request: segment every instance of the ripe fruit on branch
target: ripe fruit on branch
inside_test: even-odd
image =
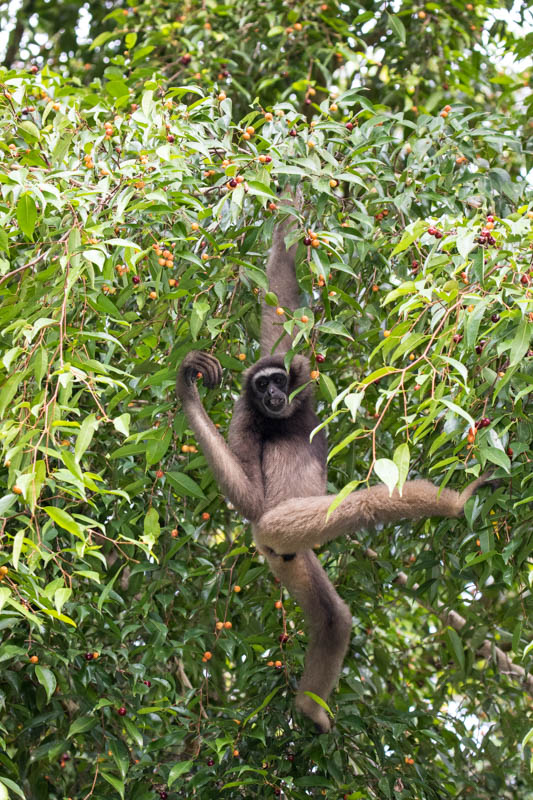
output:
[[[125,706],[120,706],[117,711],[118,715],[123,716],[124,716],[127,714],[127,710]]]

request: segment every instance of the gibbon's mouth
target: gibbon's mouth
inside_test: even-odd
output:
[[[286,402],[285,398],[280,396],[281,397],[265,397],[263,401],[266,410],[272,415],[276,416],[282,414],[286,406]]]

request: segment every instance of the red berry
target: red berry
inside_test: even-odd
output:
[[[93,652],[89,652],[85,653],[85,659],[88,661],[92,660],[94,656],[93,657]]]
[[[496,323],[500,320],[500,316],[498,313],[494,313],[491,317],[491,321],[495,323]]]
[[[167,792],[165,791],[160,791],[159,794],[161,800],[167,800],[168,796]]]
[[[305,246],[310,246],[312,241],[311,238],[307,236],[307,237],[304,238],[303,242]]]
[[[167,141],[170,143],[174,143],[175,139],[175,138],[172,134],[168,134],[170,135],[167,135]]]
[[[511,447],[508,447],[506,451],[506,452],[510,459],[511,458],[512,458],[514,452]]]
[[[212,758],[209,758],[206,763],[207,763],[207,766],[213,766],[215,762],[214,761]]]
[[[435,227],[431,226],[427,228],[427,233],[434,236],[436,234],[437,230]]]
[[[127,711],[126,707],[122,706],[118,708],[117,713],[121,716],[125,716],[127,712]]]
[[[529,279],[528,275],[524,274],[523,274],[520,279],[521,283],[524,285],[528,285],[529,283]]]
[[[434,234],[435,238],[439,239],[443,238],[443,234],[441,231],[437,230],[436,230]]]
[[[295,757],[294,754],[290,753],[288,755],[287,753],[287,758],[290,762],[294,762]]]
[[[266,155],[265,158],[265,163],[271,163],[272,159],[273,158],[269,155]]]
[[[151,685],[151,682],[148,680],[144,680],[143,683],[148,687],[152,686]]]
[[[494,216],[492,215],[488,215],[487,217],[487,221],[490,222],[494,222],[495,220]]]
[[[192,58],[190,54],[186,53],[186,54],[182,56],[180,60],[182,65],[186,66],[190,63]]]
[[[297,132],[294,128],[290,130],[289,133],[290,136],[295,137],[299,134]]]
[[[229,180],[229,184],[231,188],[235,188],[238,184],[236,179],[234,178],[233,178]]]
[[[287,642],[289,638],[289,636],[288,635],[284,633],[285,634],[280,634],[278,638],[279,638],[279,642],[282,643],[282,644]]]
[[[352,131],[354,126],[352,122],[347,122],[345,126],[347,130]]]
[[[30,72],[34,74],[38,73],[39,69],[37,65],[32,65],[30,69]]]
[[[135,285],[139,285],[141,281],[140,277],[136,275],[133,275],[132,278],[132,283]]]
[[[458,343],[462,340],[463,336],[460,334],[455,334],[453,337],[453,341],[456,343]]]
[[[324,363],[325,361],[325,357],[323,354],[319,353],[317,353],[316,356],[316,361],[319,363]]]
[[[486,417],[482,417],[477,425],[478,430],[479,429],[484,428],[489,426],[491,422],[490,418]]]

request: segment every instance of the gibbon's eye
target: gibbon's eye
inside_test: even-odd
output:
[[[259,391],[264,392],[266,389],[268,385],[268,380],[265,378],[260,378],[256,383],[256,387],[257,387]]]
[[[278,386],[285,386],[286,384],[286,377],[285,375],[280,373],[274,376],[274,383]]]

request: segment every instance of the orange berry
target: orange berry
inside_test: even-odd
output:
[[[230,621],[226,621],[225,623],[224,621],[224,628],[227,629],[231,629],[232,627],[232,623]]]
[[[372,289],[373,292],[378,292],[380,287],[379,286],[378,284],[373,284]]]
[[[172,278],[170,278],[168,282],[170,287],[174,287],[178,284],[177,283],[176,279]]]
[[[276,668],[280,668],[282,666],[282,662],[280,660],[276,660],[274,663],[274,665]]]
[[[209,261],[209,253],[202,253],[201,257],[202,261]]]
[[[245,132],[242,134],[242,138],[245,140],[249,140],[251,139],[251,135],[249,133]]]
[[[311,246],[314,248],[318,248],[320,245],[320,241],[316,238],[312,238],[311,242]]]
[[[158,471],[157,469],[156,476],[159,480],[160,479],[164,477],[164,471],[159,469]]]
[[[319,374],[320,374],[318,370],[312,370],[310,373],[310,378],[313,380],[315,380],[319,378]]]
[[[472,304],[467,307],[467,310],[470,314],[474,309],[474,304],[473,306]]]
[[[338,181],[335,179],[331,179],[329,182],[330,187],[333,188],[337,187],[338,185]]]
[[[303,27],[301,23],[297,22],[293,24],[294,30],[301,31]]]
[[[487,221],[484,226],[486,230],[492,230],[494,227],[494,222],[490,221]]]
[[[241,587],[239,585],[235,585],[233,588],[233,591],[236,593],[240,593],[241,591]]]
[[[171,536],[174,538],[176,538],[179,536],[179,532],[177,528],[173,528],[171,532]]]
[[[246,133],[247,133],[251,136],[253,136],[255,132],[255,128],[252,126],[248,126],[246,129]]]
[[[166,262],[166,259],[162,257],[161,256],[158,260],[158,264],[161,266],[165,266]]]
[[[215,626],[217,630],[220,630],[224,628],[224,623],[220,621],[218,621]]]
[[[336,103],[332,103],[330,106],[329,110],[334,113],[335,112],[338,110],[338,106]]]
[[[259,156],[258,159],[260,163],[266,163],[267,161],[267,156],[263,154]]]
[[[273,120],[273,116],[270,112],[266,112],[264,115],[265,120],[267,121],[271,121]]]
[[[533,211],[528,211],[527,214],[528,219],[533,219]]]
[[[391,331],[387,329],[386,328],[383,332],[384,339],[390,336]]]
[[[273,211],[277,210],[277,205],[273,202],[269,202],[268,205],[269,210]]]
[[[448,116],[448,112],[444,110],[440,112],[440,116],[443,118],[446,118]]]
[[[306,323],[310,320],[309,319],[306,315],[302,315],[302,317],[300,319],[301,322],[305,324]]]
[[[274,662],[272,661],[268,661],[267,664],[267,666],[274,666]]]
[[[203,657],[206,661],[210,660],[212,657],[212,653],[209,651],[205,651]]]
[[[235,748],[233,751],[233,755],[234,757],[238,757],[239,755],[239,750]]]
[[[281,307],[277,307],[276,310],[276,314],[279,316],[281,316],[285,313],[283,308]]]
[[[157,298],[157,294],[156,292],[152,290],[149,294],[149,296],[151,299],[155,299]]]
[[[242,353],[239,353],[237,357],[238,359],[238,360],[242,361],[246,360],[246,354]]]
[[[210,515],[209,512],[203,512],[201,516],[204,521],[206,521],[210,519]]]
[[[409,360],[412,361],[413,361],[415,357],[414,354],[411,353],[409,356]]]
[[[221,91],[217,96],[217,98],[220,102],[221,101],[225,100],[227,96],[225,92]]]
[[[35,664],[39,663],[39,659],[37,655],[32,655],[29,659],[30,663]]]
[[[199,224],[195,222],[194,222],[192,223],[191,224],[191,230],[195,231],[199,229]]]
[[[92,654],[93,660],[98,659],[100,655],[99,652],[95,651],[94,650]]]
[[[22,493],[22,489],[19,487],[15,485],[16,486],[13,486],[12,490],[14,494],[21,495]]]
[[[418,17],[421,19],[425,19],[427,15],[425,11],[424,10],[420,10],[418,13]]]
[[[279,601],[276,601],[274,605],[277,610],[282,609],[283,607],[282,601],[278,600]]]
[[[443,110],[447,112],[448,112],[452,111],[452,107],[449,105],[445,105],[444,109]]]
[[[190,449],[189,445],[185,444],[183,446],[182,444],[181,451],[184,453],[186,453],[190,451]]]

